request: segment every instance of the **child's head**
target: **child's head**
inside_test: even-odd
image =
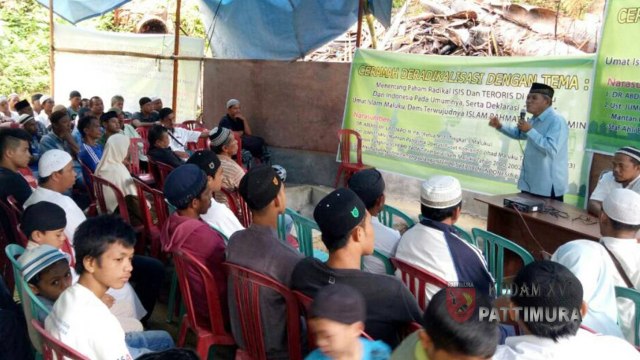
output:
[[[434,295],[426,308],[423,319],[423,330],[419,332],[420,341],[428,359],[433,360],[463,359],[472,360],[490,359],[495,352],[499,339],[498,325],[496,321],[490,321],[489,317],[481,319],[479,315],[480,308],[491,308],[491,301],[484,295],[475,291],[475,307],[469,318],[463,321],[451,315],[446,291],[458,290],[454,288],[444,288]]]
[[[154,125],[149,129],[148,134],[148,139],[150,148],[156,148],[163,149],[169,147],[170,141],[167,128],[161,125]]]
[[[309,325],[315,337],[318,348],[327,356],[331,358],[339,358],[341,354],[348,354],[354,350],[364,329],[364,323],[366,319],[366,305],[363,296],[355,289],[347,285],[335,284],[326,286],[318,291],[310,308]]]
[[[81,279],[90,277],[101,286],[119,289],[123,287],[130,277],[132,269],[131,263],[133,256],[136,239],[134,229],[120,217],[112,215],[104,215],[85,220],[77,229],[74,235],[74,247],[76,254],[76,260],[75,268]]]
[[[59,206],[53,203],[45,201],[41,201],[26,208],[22,216],[20,228],[29,240],[33,241],[41,245],[47,244],[59,249],[66,239],[64,232],[67,223],[65,211]]]
[[[35,295],[39,295],[53,302],[55,302],[62,292],[71,285],[72,278],[71,277],[68,255],[64,253],[52,246],[45,244],[26,250],[18,259],[21,266],[23,277]]]

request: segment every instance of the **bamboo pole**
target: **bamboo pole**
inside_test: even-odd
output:
[[[357,34],[356,43],[356,47],[359,48],[361,44],[362,32],[362,24],[364,9],[364,1],[366,0],[359,0],[358,13]]]
[[[152,54],[127,51],[99,50],[86,50],[82,49],[62,48],[55,48],[55,52],[71,53],[89,55],[105,55],[124,56],[156,59],[163,60],[174,60],[176,59],[182,61],[202,61],[207,59],[207,57],[195,56],[188,56],[160,55],[156,55]]]
[[[173,109],[176,119],[178,118],[178,105],[177,101],[178,87],[178,74],[179,58],[178,60],[179,52],[179,40],[180,36],[179,32],[180,28],[181,6],[181,0],[177,0],[176,8],[175,25],[174,51],[173,70],[173,82],[172,101],[172,105]]]
[[[54,32],[53,9],[53,0],[49,0],[49,21],[50,29],[49,33],[50,47],[50,84],[51,88],[50,91],[51,95],[55,100],[55,78],[54,74],[55,70],[54,49]]]

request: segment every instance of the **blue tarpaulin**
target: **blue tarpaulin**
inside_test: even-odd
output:
[[[357,21],[359,0],[200,0],[202,16],[215,57],[231,59],[269,59],[290,60],[299,58],[339,36]],[[73,24],[92,17],[101,15],[130,1],[131,0],[53,0],[54,12]],[[390,26],[391,0],[368,0],[369,7],[375,17],[385,26]],[[48,7],[49,0],[37,0],[43,6]]]
[[[102,15],[130,1],[131,0],[53,0],[53,8],[55,13],[66,20],[73,24],[93,17]],[[42,5],[48,8],[49,6],[49,0],[36,0]]]

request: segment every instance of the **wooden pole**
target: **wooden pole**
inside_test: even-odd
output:
[[[50,47],[50,84],[51,88],[50,91],[51,95],[55,100],[55,78],[54,74],[55,70],[54,51],[54,31],[53,8],[53,0],[49,0],[49,19],[50,29],[49,33]]]
[[[357,34],[356,43],[356,47],[359,48],[361,44],[362,30],[362,24],[364,9],[364,1],[366,0],[359,0],[358,13]]]
[[[178,87],[178,74],[179,58],[178,60],[179,52],[179,39],[180,35],[179,32],[180,28],[181,8],[181,0],[177,0],[176,8],[175,25],[174,51],[173,72],[173,80],[172,103],[173,109],[176,119],[178,118],[178,105],[177,101]]]
[[[58,53],[88,54],[93,55],[104,55],[123,56],[143,58],[148,58],[162,60],[173,60],[177,59],[181,61],[202,61],[207,59],[207,57],[197,56],[186,56],[162,55],[124,51],[102,50],[86,50],[82,49],[62,48],[58,47],[54,49]]]

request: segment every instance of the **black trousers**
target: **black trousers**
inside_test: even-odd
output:
[[[133,269],[130,281],[143,306],[148,314],[140,320],[144,324],[149,319],[154,309],[165,275],[165,271],[163,263],[157,259],[151,257],[139,255],[134,255],[132,263]]]

